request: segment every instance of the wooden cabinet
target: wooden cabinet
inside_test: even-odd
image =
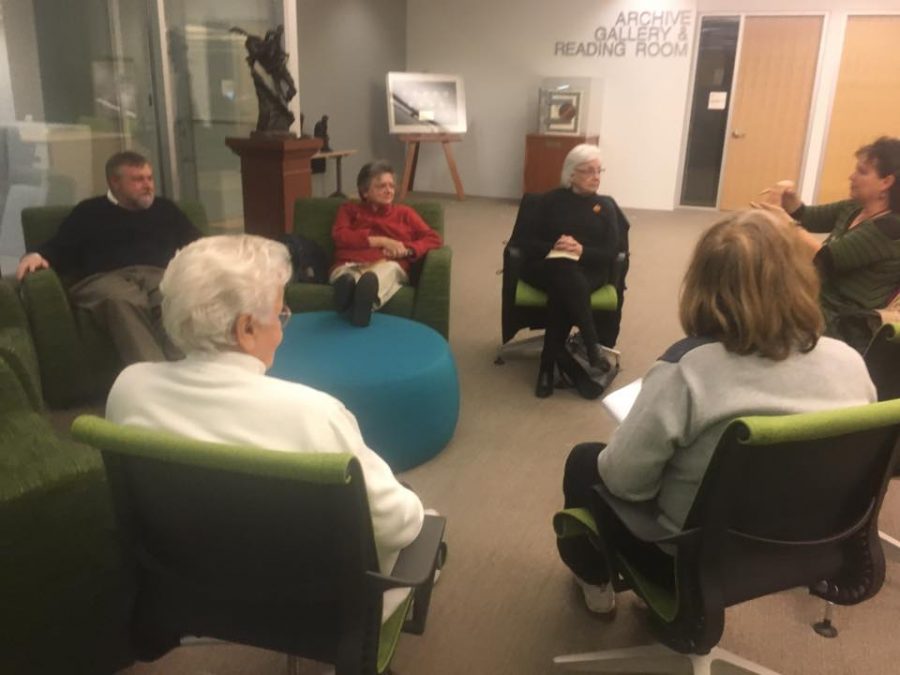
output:
[[[540,193],[559,187],[561,170],[565,157],[574,146],[583,143],[598,145],[598,136],[576,136],[529,133],[526,137],[523,192],[528,193]]]

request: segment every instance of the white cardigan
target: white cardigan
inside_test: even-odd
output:
[[[358,458],[364,475],[380,568],[385,573],[392,571],[400,550],[416,539],[423,521],[423,507],[417,495],[399,483],[386,463],[365,444],[354,416],[334,397],[304,385],[266,376],[264,364],[254,357],[239,352],[191,353],[183,361],[133,364],[122,371],[111,389],[106,408],[106,418],[115,423],[158,429],[199,440],[255,446],[271,450],[294,452],[350,452]],[[407,595],[407,589],[395,589],[385,594],[383,618],[387,618]]]

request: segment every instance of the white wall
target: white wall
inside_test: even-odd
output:
[[[456,150],[462,180],[468,194],[498,197],[521,196],[525,133],[536,131],[538,88],[543,77],[563,76],[600,78],[603,89],[600,126],[586,131],[599,132],[607,169],[603,188],[624,205],[663,209],[672,208],[684,122],[693,38],[693,14],[687,55],[664,58],[637,57],[629,44],[629,56],[618,57],[554,56],[555,41],[592,41],[597,26],[612,27],[620,11],[693,9],[693,3],[683,0],[648,0],[639,4],[620,1],[571,0],[563,5],[532,0],[459,0],[453,3],[438,3],[431,0],[408,0],[407,70],[461,73],[465,86],[470,130]],[[436,151],[421,154],[416,188],[449,192],[453,189],[443,157]]]
[[[603,188],[625,206],[671,210],[676,203],[697,24],[702,13],[742,13],[826,12],[826,25],[809,134],[809,148],[800,189],[807,200],[814,195],[840,56],[844,27],[849,12],[900,12],[900,0],[757,0],[752,3],[740,0],[615,0],[599,3],[594,0],[571,0],[563,5],[535,0],[458,0],[452,4],[426,0],[407,0],[407,70],[462,74],[465,82],[470,131],[455,150],[467,194],[515,198],[521,194],[525,133],[536,130],[537,90],[542,76],[586,76],[603,80],[602,111],[598,130],[608,167]],[[635,56],[611,57],[556,56],[553,51],[556,40],[591,41],[597,26],[613,26],[620,11],[692,11],[687,55],[659,59]],[[416,188],[450,193],[453,189],[442,155],[433,151],[421,155]]]
[[[388,134],[385,82],[386,73],[391,70],[404,70],[406,59],[406,0],[298,0],[299,90],[305,121],[304,132],[312,135],[315,123],[326,113],[329,117],[329,131],[332,149],[357,149],[358,153],[343,161],[344,193],[355,197],[355,176],[363,164],[375,158],[388,158],[398,171],[402,170],[402,145]],[[318,194],[330,194],[334,189],[334,160],[328,160],[325,180],[315,180],[314,188]]]

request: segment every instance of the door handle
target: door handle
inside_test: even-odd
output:
[[[737,139],[741,139],[745,137],[747,133],[736,131],[732,131],[731,134],[732,138]]]

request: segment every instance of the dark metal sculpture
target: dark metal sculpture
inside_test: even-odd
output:
[[[330,144],[330,137],[328,131],[328,122],[329,118],[327,115],[323,115],[319,122],[314,125],[314,137],[323,139],[323,145],[321,149],[322,152],[328,152],[332,151]]]
[[[247,61],[250,67],[258,100],[259,112],[257,126],[255,134],[276,135],[292,135],[289,129],[295,118],[287,103],[297,94],[294,82],[287,68],[287,54],[282,47],[283,25],[279,25],[273,30],[268,30],[263,38],[250,34],[238,27],[234,27],[229,31],[246,36],[245,47],[247,51]]]
[[[319,152],[331,152],[330,141],[328,130],[328,115],[323,115],[321,119],[315,123],[314,128],[313,137],[322,139],[323,144]],[[313,174],[318,174],[325,173],[326,169],[326,159],[311,159],[311,170]]]

